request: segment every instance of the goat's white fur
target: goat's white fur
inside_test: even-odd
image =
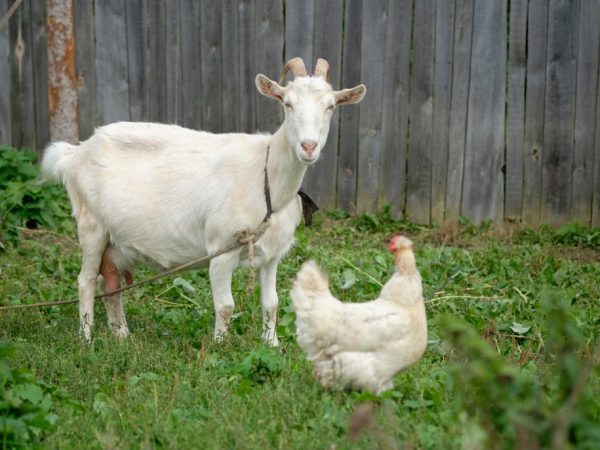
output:
[[[351,90],[334,91],[322,77],[300,77],[283,87],[259,73],[255,81],[260,92],[281,101],[285,105],[285,120],[276,134],[214,134],[164,124],[120,122],[98,128],[92,137],[76,146],[61,142],[48,145],[41,167],[45,175],[61,180],[66,186],[77,222],[79,238],[83,256],[82,268],[78,278],[81,333],[86,340],[90,340],[94,317],[93,307],[96,281],[102,283],[99,268],[105,248],[120,273],[133,272],[134,265],[140,261],[162,268],[171,268],[223,248],[232,242],[235,232],[246,227],[254,230],[266,215],[263,175],[267,146],[269,150],[268,171],[273,210],[267,231],[256,243],[256,264],[258,268],[263,312],[263,338],[272,345],[278,344],[275,328],[278,302],[275,282],[278,263],[293,244],[294,233],[302,214],[301,201],[297,194],[307,167],[317,160],[328,134],[332,105],[359,102],[367,91],[362,84]],[[247,260],[243,250],[236,250],[213,259],[208,267],[216,315],[215,338],[219,339],[225,334],[234,306],[231,285],[232,271]],[[126,337],[128,329],[119,294],[106,298],[108,321],[115,334]],[[316,141],[317,147],[310,153],[303,151],[302,142],[306,140]]]

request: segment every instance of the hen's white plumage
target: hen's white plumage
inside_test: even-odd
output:
[[[393,376],[417,361],[425,350],[427,343],[427,328],[421,278],[416,266],[411,241],[401,236],[396,236],[390,242],[390,250],[395,254],[395,273],[382,289],[378,298],[370,302],[360,303],[342,303],[331,294],[327,278],[313,261],[306,262],[298,273],[290,294],[296,311],[297,342],[307,353],[308,358],[316,362],[315,375],[324,387],[329,388],[368,390],[377,393],[393,388]]]

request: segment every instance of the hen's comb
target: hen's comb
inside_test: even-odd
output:
[[[412,248],[412,241],[405,237],[406,236],[399,235],[392,237],[389,243],[389,248],[392,253],[397,252],[404,249],[408,249]]]

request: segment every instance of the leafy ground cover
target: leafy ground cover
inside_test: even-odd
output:
[[[230,335],[219,345],[212,343],[213,312],[207,271],[192,271],[139,288],[124,297],[132,336],[122,342],[115,339],[107,332],[102,304],[96,307],[97,323],[93,343],[84,345],[77,336],[77,311],[74,305],[43,309],[0,311],[0,441],[0,446],[37,446],[53,448],[235,448],[239,449],[408,448],[596,448],[600,438],[600,373],[593,363],[600,327],[600,230],[571,225],[557,230],[543,227],[533,230],[513,228],[503,232],[469,226],[444,230],[391,220],[387,214],[345,218],[343,212],[320,213],[313,228],[299,228],[296,245],[281,265],[277,281],[281,304],[278,330],[281,348],[269,349],[260,342],[260,309],[257,290],[250,296],[245,293],[246,273],[237,271],[233,281],[237,304]],[[303,261],[314,258],[329,274],[333,292],[347,302],[373,299],[393,271],[393,259],[386,249],[387,238],[400,231],[414,240],[417,261],[423,277],[429,323],[429,347],[420,363],[396,377],[396,388],[380,397],[364,394],[323,391],[311,374],[311,367],[294,340],[294,316],[288,295],[292,280]],[[16,198],[10,211],[3,210],[4,250],[0,252],[0,298],[3,305],[75,298],[79,256],[75,237],[65,218],[69,210],[63,193],[41,187],[32,198]],[[378,403],[373,420],[352,443],[347,436],[352,411],[367,400]],[[29,201],[49,202],[56,211],[48,220],[38,213],[35,230],[27,230]],[[28,177],[14,182],[13,191],[33,183]],[[143,268],[137,278],[151,273]]]

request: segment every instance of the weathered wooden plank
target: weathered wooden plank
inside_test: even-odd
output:
[[[202,2],[201,7],[201,21],[200,25],[201,33],[201,46],[202,58],[201,62],[202,96],[202,116],[203,128],[212,132],[220,132],[222,128],[223,118],[222,113],[223,109],[222,90],[221,39],[221,6],[220,2]]]
[[[386,64],[383,85],[382,149],[381,162],[381,187],[379,193],[379,208],[390,204],[392,216],[397,217],[402,217],[405,205],[406,171],[406,156],[408,132],[409,105],[411,33],[412,29],[413,1],[389,2],[385,57],[384,61],[393,61],[393,64]]]
[[[146,26],[148,31],[147,40],[148,49],[145,67],[145,77],[147,81],[147,88],[145,94],[145,100],[148,109],[146,117],[143,119],[158,122],[167,122],[167,88],[166,59],[166,2],[155,2],[150,0],[146,0],[145,11],[146,16],[145,18]]]
[[[341,71],[343,0],[332,0],[325,2],[317,2],[315,12],[314,45],[313,65],[319,57],[326,59],[330,66],[330,81],[335,90],[340,87]],[[323,149],[319,161],[308,170],[303,184],[307,191],[316,201],[319,206],[324,209],[330,209],[335,207],[337,178],[337,154],[339,138],[339,115],[336,110],[332,117],[329,134],[326,145]]]
[[[504,161],[505,76],[506,46],[506,0],[490,2],[483,0],[475,0],[469,103],[469,111],[467,123],[467,136],[465,152],[465,164],[462,212],[467,219],[476,225],[485,220],[490,220],[496,223],[501,222],[503,209],[503,177],[502,168]]]
[[[11,96],[10,100],[11,110],[11,125],[12,145],[16,147],[25,147],[36,150],[36,134],[34,90],[34,76],[32,58],[34,47],[31,26],[31,0],[22,3],[10,20],[9,29],[11,52],[10,64],[11,68]]]
[[[423,0],[415,3],[414,22],[414,29],[420,31],[413,34],[413,56],[411,82],[410,115],[409,133],[411,138],[408,159],[407,182],[406,213],[410,219],[418,223],[427,224],[431,221],[432,158],[434,71],[435,21],[435,4],[433,0]]]
[[[78,118],[79,136],[80,140],[84,140],[91,136],[96,125],[96,80],[95,57],[95,41],[94,43],[95,29],[94,8],[93,1],[73,2],[74,13],[76,64],[78,83],[77,91],[78,97]]]
[[[592,188],[593,192],[592,195],[593,199],[592,203],[591,220],[591,225],[594,227],[600,227],[600,90],[599,88],[597,93],[596,112],[595,134],[594,153],[594,171]]]
[[[558,225],[569,221],[571,201],[575,99],[577,40],[577,9],[572,1],[564,0],[557,0],[550,3],[548,17],[548,40],[546,74],[546,90],[544,136],[544,148],[542,167],[542,191],[541,218],[542,222]]]
[[[592,214],[594,153],[594,134],[597,111],[596,110],[596,102],[598,86],[598,72],[600,48],[600,2],[591,0],[582,0],[580,4],[577,67],[576,101],[573,161],[573,181],[570,219],[586,224],[590,223]]]
[[[166,2],[166,48],[165,63],[166,81],[166,121],[169,123],[179,123],[182,118],[182,96],[185,95],[182,90],[181,75],[182,68],[181,59],[180,7],[179,1],[170,1]]]
[[[282,58],[284,46],[283,11],[283,3],[264,0],[257,0],[256,5],[256,42],[255,55],[258,71],[272,78],[277,78],[283,66]],[[265,97],[261,96],[256,106],[257,114],[257,128],[262,131],[268,131],[273,132],[281,125],[283,116],[281,107],[279,103]]]
[[[527,61],[527,0],[510,0],[508,74],[506,142],[505,204],[504,219],[520,220],[521,216],[523,197],[523,155],[525,116],[525,80]]]
[[[5,26],[0,32],[0,80],[4,80],[0,84],[0,144],[12,144],[11,103],[10,104],[11,90],[10,39],[9,27]],[[8,1],[0,1],[0,17],[3,17],[9,7]]]
[[[240,104],[240,131],[247,132],[254,132],[256,129],[256,105],[259,96],[255,84],[255,77],[258,72],[262,72],[264,69],[257,67],[255,58],[256,32],[256,6],[254,1],[250,0],[239,0],[238,5],[239,43],[239,70],[240,82],[239,86]],[[271,78],[275,75],[270,74]]]
[[[313,37],[315,44],[317,43],[315,33],[315,0],[305,0],[301,1],[293,0],[285,0],[285,60],[287,61],[294,57],[300,57],[304,60],[307,70],[310,73],[316,61],[317,54],[313,52]]]
[[[435,48],[433,90],[433,137],[431,173],[431,220],[438,224],[442,224],[444,220],[448,162],[452,74],[452,63],[454,28],[455,0],[437,0],[435,7]]]
[[[356,106],[348,106],[340,109],[340,137],[338,155],[337,200],[337,207],[352,213],[356,213],[356,185],[358,161],[358,130],[360,114],[360,108]],[[355,86],[361,82],[361,48],[363,0],[349,1],[345,4],[344,20],[343,48],[341,85],[345,88]],[[367,97],[371,94],[367,85]]]
[[[547,30],[548,5],[546,0],[530,0],[528,16],[528,49],[526,87],[525,118],[525,140],[523,152],[523,201],[522,220],[529,225],[534,225],[539,222],[541,201],[542,155],[545,148],[543,144],[546,74],[545,70],[546,64]]]
[[[95,4],[96,52],[96,100],[98,108],[98,117],[100,124],[104,124],[129,119],[129,101],[127,51],[127,42],[125,26],[125,6],[123,2],[116,0],[108,0]]]
[[[240,131],[240,79],[239,64],[240,56],[239,52],[238,17],[238,2],[233,0],[226,0],[222,2],[222,46],[223,82],[222,86],[223,112],[223,131],[227,132]]]
[[[361,81],[367,85],[368,93],[360,105],[357,187],[356,198],[357,209],[359,213],[376,210],[380,178],[380,163],[382,151],[381,125],[382,121],[382,112],[384,68],[383,60],[385,55],[385,47],[380,43],[385,42],[387,25],[387,0],[378,0],[363,3],[363,13],[361,61]]]
[[[35,111],[36,135],[37,150],[41,153],[43,149],[50,140],[50,126],[48,88],[48,46],[46,30],[46,2],[38,2],[32,10],[32,14],[31,18],[33,37],[33,69],[35,82],[34,87]],[[74,61],[73,49],[68,49],[71,53],[71,62]]]
[[[146,100],[147,84],[146,68],[147,64],[147,48],[148,30],[146,24],[147,16],[146,12],[147,2],[144,0],[131,0],[126,2],[126,24],[127,46],[128,72],[128,79],[130,99],[130,120],[135,121],[141,121],[149,116],[149,108]]]
[[[180,6],[181,22],[181,46],[183,70],[182,71],[182,118],[181,123],[183,126],[195,129],[200,129],[202,125],[202,100],[201,69],[200,30],[198,25],[200,22],[200,3],[195,0],[181,0]]]
[[[473,0],[456,0],[455,20],[453,52],[453,68],[450,125],[449,134],[448,164],[446,195],[445,222],[454,224],[459,221],[461,207],[462,187],[464,168],[464,159],[466,140],[466,127],[468,111],[468,102],[470,78],[472,31],[473,27]]]

